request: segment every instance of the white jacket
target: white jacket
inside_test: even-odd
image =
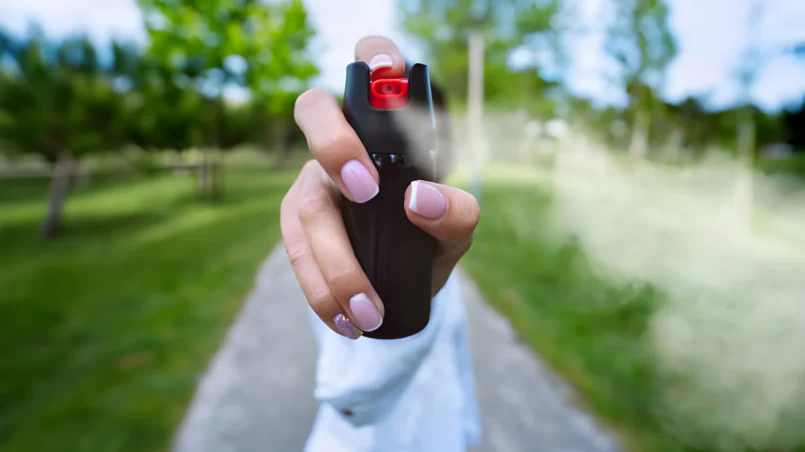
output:
[[[314,396],[321,404],[304,452],[464,452],[468,445],[476,445],[480,439],[480,426],[472,367],[469,351],[466,312],[461,290],[453,273],[439,293],[434,297],[430,322],[424,330],[414,336],[397,340],[379,340],[362,337],[354,342],[331,331],[311,310],[310,319],[319,347],[316,381]]]

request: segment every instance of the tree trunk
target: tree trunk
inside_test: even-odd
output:
[[[289,148],[287,145],[287,139],[290,131],[286,122],[278,118],[274,118],[271,123],[271,149],[275,156],[276,161],[279,166],[282,166],[287,163],[290,155]]]
[[[40,227],[41,234],[46,238],[51,238],[59,234],[60,229],[64,202],[67,196],[72,183],[75,170],[75,163],[69,150],[63,150],[59,152],[53,168],[53,172],[49,192],[49,199],[47,215]]]
[[[214,117],[211,126],[212,127],[210,139],[207,145],[202,148],[202,164],[199,170],[199,189],[201,199],[207,201],[215,201],[221,197],[221,185],[218,153],[220,152],[221,136],[221,120],[223,116],[223,92],[223,84],[219,86],[217,98],[214,105]]]
[[[201,163],[199,164],[197,169],[198,195],[200,199],[204,198],[205,191],[207,184],[206,180],[207,174],[207,166],[206,162],[207,158],[207,153],[206,149],[201,149]]]
[[[639,157],[644,157],[648,151],[648,140],[651,118],[649,112],[645,111],[638,111],[636,115],[630,147],[629,151],[632,156]]]
[[[223,197],[224,187],[223,155],[220,150],[206,147],[202,149],[202,161],[198,168],[198,190],[199,198],[204,201],[214,201],[219,200]]]
[[[756,126],[751,109],[747,107],[741,111],[738,123],[737,151],[738,155],[738,175],[736,183],[735,202],[737,221],[742,233],[747,236],[751,234],[751,226],[753,206],[754,177],[753,176]]]
[[[754,154],[756,127],[751,108],[746,106],[739,114],[740,118],[738,124],[737,149],[739,161],[745,165],[752,166],[754,163]]]
[[[201,148],[202,157],[202,161],[198,169],[198,187],[200,199],[205,200],[212,198],[214,191],[214,167],[212,159],[212,154],[213,150],[207,147]]]
[[[672,131],[668,141],[668,150],[671,155],[679,155],[682,151],[684,147],[685,137],[684,132],[681,127],[676,126]]]
[[[214,201],[218,201],[222,199],[224,194],[224,176],[225,172],[223,166],[224,155],[222,149],[216,149],[212,151],[213,160],[210,167],[211,171],[210,178],[211,176],[211,188],[210,199]]]

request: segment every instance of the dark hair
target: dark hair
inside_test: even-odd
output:
[[[447,106],[446,95],[445,93],[439,84],[431,79],[431,92],[433,101],[435,106],[437,110],[447,111]],[[406,60],[406,64],[403,76],[407,78],[409,75],[410,70],[414,63]]]
[[[445,92],[441,86],[431,78],[431,94],[437,118],[437,123],[439,138],[439,146],[436,163],[437,169],[437,179],[441,180],[453,169],[455,149],[453,145],[447,101]],[[407,60],[403,77],[407,77],[413,64],[412,62]]]

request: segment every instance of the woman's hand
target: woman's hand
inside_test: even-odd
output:
[[[367,202],[378,193],[378,173],[357,135],[347,122],[335,97],[324,90],[312,89],[302,94],[297,100],[294,113],[296,122],[304,134],[314,159],[307,162],[283,200],[281,208],[281,228],[285,247],[297,278],[312,309],[332,330],[352,339],[360,338],[361,331],[372,331],[380,326],[384,311],[383,302],[376,293],[354,254],[339,209],[340,194],[357,203]],[[479,219],[480,209],[476,199],[465,191],[431,182],[415,181],[407,188],[405,196],[405,212],[410,221],[439,241],[439,248],[432,272],[434,295],[443,286],[458,261],[470,247],[474,229]],[[366,61],[373,72],[383,71],[383,76],[398,77],[403,74],[405,62],[395,44],[387,38],[373,36],[360,39],[355,48],[355,60]]]

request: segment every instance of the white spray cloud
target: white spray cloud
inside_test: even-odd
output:
[[[805,248],[800,235],[805,223],[805,191],[776,178],[754,174],[751,227],[745,198],[734,195],[743,170],[730,160],[714,158],[693,167],[665,167],[644,162],[620,160],[601,149],[581,143],[564,146],[554,160],[552,218],[563,232],[576,236],[588,257],[602,269],[627,281],[646,281],[669,296],[653,316],[646,339],[654,349],[665,383],[659,417],[673,433],[692,442],[725,451],[746,447],[789,449],[805,438],[802,423],[805,419],[805,313]]]
[[[554,138],[543,132],[535,139],[533,120],[522,114],[497,112],[485,115],[481,143],[473,143],[468,122],[454,117],[455,146],[462,157],[457,180],[473,178],[473,165],[483,165],[486,176],[510,183],[520,183],[523,190],[550,189],[552,199],[548,225],[539,221],[539,214],[516,203],[498,207],[520,240],[540,239],[553,232],[576,239],[596,269],[616,283],[648,282],[661,291],[664,299],[650,319],[644,340],[655,356],[660,377],[661,399],[656,415],[670,435],[711,450],[730,451],[748,448],[791,450],[805,438],[805,323],[805,184],[750,172],[722,153],[714,153],[701,164],[682,166],[663,165],[623,158],[571,133]]]

